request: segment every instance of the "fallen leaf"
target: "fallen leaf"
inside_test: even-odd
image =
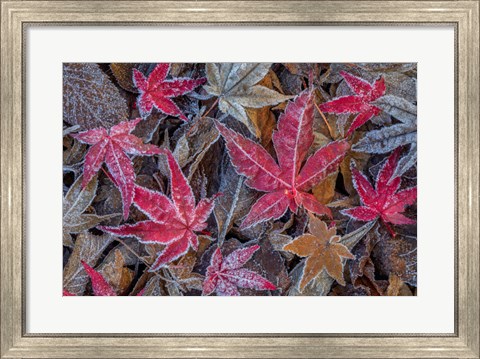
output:
[[[329,113],[342,114],[346,113],[353,114],[357,114],[345,136],[349,136],[355,130],[361,126],[373,117],[379,115],[381,111],[381,109],[371,103],[385,94],[385,84],[383,78],[378,79],[372,85],[364,80],[349,73],[342,71],[340,73],[347,83],[355,95],[345,96],[340,97],[320,105],[320,109],[324,112]]]
[[[128,218],[129,210],[133,197],[133,189],[135,178],[135,174],[131,160],[126,153],[137,155],[149,155],[160,154],[161,150],[156,146],[149,144],[144,144],[141,139],[131,134],[141,119],[129,120],[114,126],[108,131],[104,128],[98,128],[70,135],[76,139],[91,146],[85,157],[82,186],[85,187],[100,169],[103,163],[105,162],[115,184],[119,189],[122,195],[124,219]]]
[[[204,78],[197,79],[185,78],[175,78],[168,81],[166,78],[170,70],[170,64],[166,63],[159,63],[146,79],[143,73],[136,69],[133,69],[133,77],[134,83],[140,93],[137,99],[137,106],[143,118],[147,117],[151,112],[154,107],[165,114],[177,117],[187,122],[188,119],[171,99],[187,93],[206,82]]]
[[[85,262],[81,260],[81,263],[90,279],[92,284],[92,288],[95,296],[115,296],[117,295],[115,291],[103,277],[101,274],[96,271]]]
[[[311,215],[308,226],[310,233],[298,237],[284,247],[284,250],[290,251],[302,257],[307,257],[300,283],[300,291],[324,269],[333,278],[340,284],[345,285],[345,281],[343,275],[343,262],[342,258],[354,259],[355,258],[343,244],[339,243],[341,237],[336,235],[336,228],[328,228],[326,224],[317,218]]]
[[[209,295],[214,292],[220,296],[239,296],[238,288],[249,288],[257,290],[275,290],[276,286],[258,274],[242,267],[246,264],[255,252],[260,248],[257,244],[249,247],[238,249],[231,253],[227,257],[223,258],[220,248],[217,248],[212,257],[208,268],[203,286],[203,290],[202,295]]]
[[[151,63],[111,63],[110,68],[118,83],[124,90],[134,93],[138,93],[139,92],[134,83],[133,78],[133,69],[137,69],[143,73],[149,73],[155,68],[155,64]]]
[[[218,97],[219,101],[219,107],[222,112],[232,116],[246,125],[254,136],[257,131],[254,125],[248,117],[245,108],[261,108],[266,106],[278,104],[292,98],[292,96],[287,96],[270,89],[264,86],[257,85],[267,74],[271,65],[270,63],[206,63],[206,69],[208,84],[203,87],[208,93]]]
[[[84,261],[91,266],[94,266],[102,254],[114,239],[111,235],[96,236],[88,232],[85,232],[78,235],[71,255],[63,271],[63,288],[75,295],[83,295],[89,277],[82,266],[81,261]]]
[[[321,148],[308,158],[302,168],[302,163],[313,141],[313,111],[312,92],[305,91],[289,103],[285,111],[279,118],[278,129],[273,135],[273,141],[279,161],[279,165],[264,148],[234,131],[217,122],[217,127],[224,139],[232,162],[238,173],[247,177],[246,185],[260,191],[267,192],[253,206],[241,225],[241,229],[247,228],[267,220],[280,218],[289,209],[294,213],[300,205],[313,213],[331,215],[330,210],[315,199],[308,191],[323,180],[331,173],[337,170],[339,164],[349,147],[348,141],[335,141]]]
[[[220,184],[219,191],[223,195],[217,199],[214,210],[214,214],[218,230],[218,241],[220,247],[227,234],[235,223],[246,215],[251,207],[251,205],[255,199],[255,195],[251,189],[244,185],[244,178],[236,173],[235,169],[226,156],[223,162],[222,170],[220,174]]]
[[[125,294],[130,285],[132,281],[134,276],[134,272],[130,269],[125,266],[125,259],[122,253],[119,249],[114,249],[114,261],[107,264],[102,268],[101,273],[105,280],[110,284],[112,288],[115,288],[115,291],[121,295]]]
[[[89,63],[64,63],[63,68],[63,120],[72,125],[79,125],[82,130],[93,129],[99,127],[109,128],[127,119],[128,108],[125,99],[121,96],[119,91],[97,64]]]
[[[98,227],[102,230],[123,237],[134,237],[143,243],[158,243],[167,246],[158,256],[149,271],[155,271],[172,261],[187,253],[189,248],[198,249],[199,241],[196,233],[204,230],[207,226],[206,221],[213,210],[215,197],[201,200],[195,206],[195,198],[191,188],[174,157],[170,151],[165,151],[171,176],[171,191],[173,201],[161,193],[136,186],[134,190],[134,203],[149,219],[131,225],[127,224],[117,227]]]
[[[302,262],[294,268],[290,274],[290,278],[295,285],[291,286],[288,292],[288,296],[296,296],[300,295],[307,296],[326,296],[330,291],[335,280],[324,270],[323,270],[301,290],[299,284],[303,277],[305,262]],[[368,234],[375,224],[375,222],[369,222],[361,227],[345,235],[338,242],[342,244],[350,251]]]
[[[416,221],[401,214],[406,206],[413,204],[416,200],[417,194],[417,188],[413,187],[398,192],[401,182],[401,177],[394,177],[394,172],[397,166],[398,159],[400,151],[396,150],[389,157],[379,172],[376,181],[375,190],[371,185],[368,179],[360,172],[356,168],[352,168],[352,172],[354,180],[354,184],[362,202],[362,206],[356,207],[349,209],[343,210],[342,213],[356,220],[363,221],[370,221],[375,220],[380,217],[384,223],[401,224],[412,224]]]
[[[86,187],[82,188],[83,177],[81,175],[70,188],[63,200],[63,245],[70,247],[74,246],[70,234],[74,232],[74,234],[83,232],[98,225],[103,222],[110,219],[122,215],[120,214],[112,214],[100,216],[93,213],[84,213],[91,204],[95,197],[98,183],[96,176],[90,181]]]

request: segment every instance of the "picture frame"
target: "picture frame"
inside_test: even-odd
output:
[[[479,85],[479,1],[242,1],[5,1],[1,0],[1,121],[0,125],[1,215],[0,241],[1,358],[52,358],[57,357],[80,358],[245,357],[269,357],[416,358],[480,358],[479,310],[480,298],[479,223],[480,96]],[[251,25],[369,25],[436,25],[449,24],[455,26],[456,66],[456,156],[455,169],[456,195],[455,332],[451,334],[215,334],[59,334],[51,335],[27,333],[25,329],[26,292],[25,287],[25,200],[25,29],[29,24],[56,25],[82,24],[89,25],[167,24],[172,25],[206,24]]]

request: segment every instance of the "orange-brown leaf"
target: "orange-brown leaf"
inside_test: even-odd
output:
[[[307,257],[300,283],[301,290],[313,279],[325,269],[329,275],[339,283],[345,286],[345,281],[343,275],[343,258],[354,259],[354,257],[345,245],[338,243],[340,237],[336,235],[336,228],[329,229],[325,223],[313,216],[310,216],[309,225],[309,233],[298,237],[284,247],[284,250],[292,252],[302,257]]]

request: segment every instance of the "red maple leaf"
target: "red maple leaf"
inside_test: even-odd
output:
[[[124,219],[128,218],[129,210],[133,197],[133,190],[135,178],[134,170],[131,159],[126,154],[141,155],[152,155],[161,153],[163,151],[156,146],[149,144],[144,144],[141,139],[131,134],[141,119],[139,118],[131,121],[124,121],[114,126],[108,131],[104,128],[97,128],[71,135],[81,142],[91,145],[85,157],[82,186],[85,187],[91,180],[99,170],[104,162],[105,162],[115,185],[119,188],[122,196]]]
[[[141,72],[136,69],[133,70],[133,80],[140,93],[137,99],[137,106],[142,117],[146,117],[150,114],[153,107],[155,107],[160,111],[168,115],[177,116],[186,121],[188,120],[171,98],[179,96],[189,92],[198,86],[206,82],[205,78],[194,79],[188,78],[175,78],[170,80],[166,80],[170,67],[170,63],[159,63],[147,78]]]
[[[257,245],[235,250],[224,259],[221,252],[220,248],[217,248],[211,258],[209,267],[207,268],[206,277],[204,281],[202,295],[208,295],[215,291],[217,295],[224,296],[239,296],[238,288],[246,288],[258,290],[276,290],[276,286],[255,272],[242,268],[260,247]]]
[[[346,135],[348,137],[353,131],[361,126],[373,117],[379,114],[383,110],[370,103],[384,95],[386,90],[384,79],[381,77],[372,84],[360,78],[346,72],[342,71],[340,73],[350,88],[356,94],[354,95],[343,96],[320,105],[320,108],[323,112],[339,114],[345,113],[358,114],[354,119]]]
[[[155,271],[186,253],[191,246],[194,250],[198,250],[199,241],[196,232],[202,232],[207,226],[207,220],[214,207],[215,196],[209,199],[203,199],[196,205],[192,189],[186,179],[177,162],[170,151],[165,151],[171,176],[171,187],[172,201],[162,193],[135,186],[134,191],[134,205],[148,216],[149,220],[138,222],[132,225],[128,224],[117,227],[97,227],[102,230],[123,237],[133,236],[143,243],[158,243],[166,245],[163,251],[159,254],[149,271]]]
[[[242,223],[240,228],[246,228],[266,220],[280,218],[289,207],[295,213],[299,205],[314,213],[331,215],[331,211],[325,206],[316,200],[308,191],[336,170],[350,146],[346,140],[332,142],[318,150],[308,158],[302,168],[303,162],[314,140],[313,127],[313,93],[307,89],[288,104],[285,111],[278,120],[278,128],[274,133],[272,137],[278,160],[278,164],[262,146],[246,138],[232,130],[217,122],[217,127],[224,139],[232,162],[238,173],[248,177],[246,183],[249,187],[267,193],[259,199],[251,209]]]
[[[408,218],[401,214],[406,206],[413,204],[416,200],[417,194],[417,188],[413,187],[397,192],[401,183],[401,177],[393,177],[397,164],[400,153],[400,147],[389,156],[377,175],[375,189],[371,185],[368,179],[357,169],[353,167],[351,168],[354,185],[360,197],[363,206],[356,207],[344,210],[341,212],[359,221],[371,221],[380,217],[384,223],[401,224],[415,224],[415,220]]]

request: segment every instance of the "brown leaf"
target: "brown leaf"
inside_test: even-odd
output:
[[[338,175],[338,170],[330,175],[324,180],[319,184],[312,189],[313,194],[318,201],[323,204],[329,204],[335,196],[335,190],[336,182]]]
[[[183,292],[186,292],[193,289],[201,291],[203,282],[204,276],[197,273],[193,273],[193,269],[196,263],[197,259],[196,253],[193,251],[189,251],[186,255],[181,258],[176,264],[172,264],[168,266],[171,277],[175,282],[175,293],[177,289]],[[172,283],[167,283],[167,289],[171,289]]]
[[[302,257],[307,257],[299,289],[303,289],[312,280],[325,269],[329,275],[342,285],[346,285],[343,275],[343,262],[342,258],[354,259],[354,257],[344,245],[339,243],[340,237],[336,235],[336,228],[328,228],[326,224],[311,214],[308,227],[310,232],[294,239],[294,240],[283,248]]]
[[[298,283],[301,281],[305,263],[302,262],[294,268],[290,274],[292,282],[297,284],[291,287],[288,293],[289,296],[296,296],[300,295],[307,296],[325,296],[330,292],[334,279],[324,270],[300,291]],[[371,230],[375,223],[376,222],[370,222],[355,230],[343,236],[340,241],[344,245],[350,250],[356,246],[359,241],[363,239],[366,234]]]
[[[82,295],[89,280],[89,278],[81,263],[82,260],[92,267],[95,266],[102,253],[110,244],[114,240],[114,236],[108,235],[96,236],[87,232],[85,232],[78,235],[71,255],[63,271],[63,288],[76,295]]]
[[[255,128],[256,132],[256,136],[260,139],[260,143],[265,147],[270,143],[272,137],[272,133],[276,126],[276,119],[274,114],[271,110],[271,106],[266,106],[258,109],[252,108],[247,108],[246,110],[249,118],[253,124]]]
[[[256,136],[260,139],[260,143],[265,147],[270,143],[273,131],[276,127],[276,119],[274,114],[271,110],[273,106],[266,106],[259,108],[246,108],[247,113],[256,130]],[[272,90],[276,89],[282,93],[280,81],[276,75],[272,70],[269,70],[268,74],[257,84],[266,87]]]
[[[351,282],[356,287],[363,287],[371,295],[383,295],[384,289],[375,279],[375,268],[370,256],[372,250],[379,240],[386,240],[379,235],[378,230],[379,225],[378,225],[364,237],[362,241],[354,248],[353,252],[357,258],[349,263]]]
[[[227,234],[235,223],[246,215],[250,209],[256,194],[251,189],[244,185],[244,178],[237,174],[226,154],[223,161],[222,171],[220,174],[220,184],[219,191],[223,195],[216,200],[214,214],[218,230],[218,240],[221,245]]]
[[[417,283],[416,264],[417,266],[417,243],[416,238],[409,237],[401,235],[398,235],[394,238],[392,238],[379,242],[372,252],[372,258],[380,275],[384,276],[388,276],[392,273],[396,275],[406,283],[416,287]]]
[[[101,216],[94,213],[84,213],[90,206],[96,194],[98,181],[96,176],[92,179],[86,187],[82,188],[81,182],[82,184],[83,175],[77,178],[65,196],[63,202],[63,221],[64,245],[71,246],[72,242],[68,240],[70,233],[80,233],[96,226],[103,222],[113,218],[121,216],[120,212]]]
[[[392,273],[391,272],[389,279],[389,285],[387,289],[386,294],[388,296],[411,296],[413,295],[411,291],[405,283],[396,275]]]
[[[121,96],[119,91],[97,64],[89,63],[66,63],[63,67],[63,117],[64,121],[72,125],[80,125],[81,130],[87,130],[99,127],[109,128],[118,123],[127,120],[128,112],[128,108],[125,99]]]
[[[134,272],[130,269],[125,266],[125,259],[122,253],[119,249],[115,249],[114,254],[115,257],[114,261],[107,264],[102,268],[101,273],[106,281],[116,290],[117,294],[121,295],[125,293],[129,287],[134,277]]]

